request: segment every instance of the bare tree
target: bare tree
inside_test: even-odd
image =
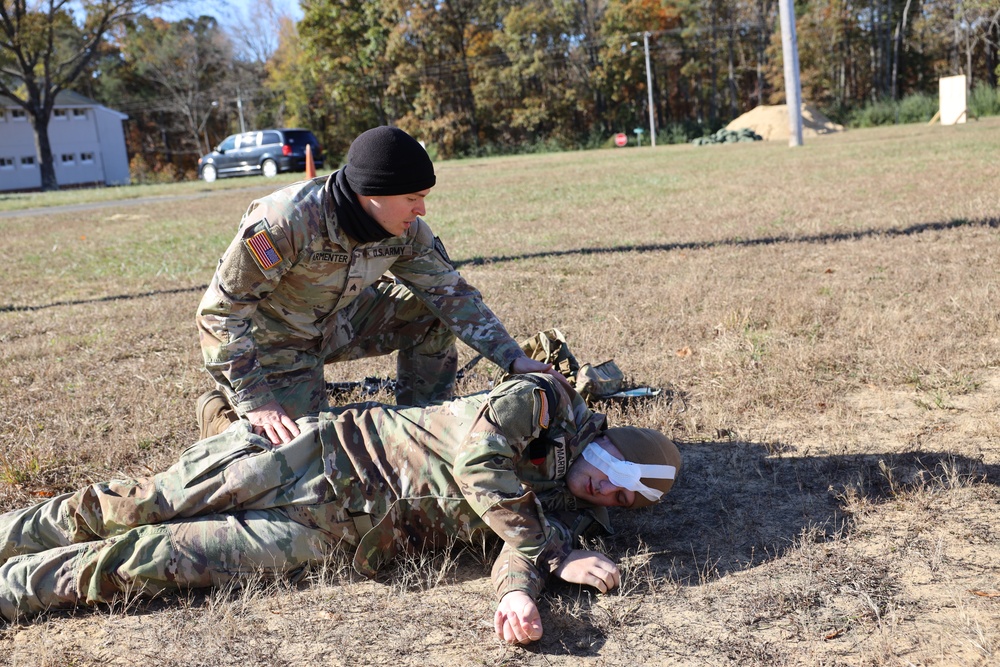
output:
[[[278,48],[280,19],[288,16],[287,11],[277,8],[273,0],[254,0],[246,9],[246,13],[239,16],[236,24],[229,29],[234,43],[238,45],[241,57],[252,62],[266,63]]]
[[[268,96],[262,85],[267,78],[267,68],[279,47],[283,26],[293,21],[289,12],[281,3],[274,0],[252,0],[244,11],[234,10],[235,22],[226,28],[236,52],[232,65],[232,75],[229,81],[228,95],[234,99],[239,117],[241,130],[258,127],[258,122],[262,112],[262,103]]]
[[[126,41],[129,58],[133,59],[139,76],[153,84],[165,94],[166,109],[181,119],[192,146],[200,153],[208,152],[212,146],[205,133],[209,117],[219,105],[219,98],[226,89],[226,81],[232,66],[232,46],[230,40],[219,28],[214,18],[202,16],[196,19],[185,19],[170,24],[161,20],[142,18],[127,31]]]

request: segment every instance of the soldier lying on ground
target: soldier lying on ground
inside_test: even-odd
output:
[[[329,176],[296,183],[251,203],[198,308],[197,321],[205,366],[234,409],[275,444],[286,443],[299,432],[294,419],[328,408],[323,364],[387,354],[398,350],[396,404],[418,406],[452,398],[457,369],[456,336],[502,369],[516,373],[545,372],[549,367],[526,356],[476,290],[461,277],[425,220],[425,199],[437,180],[428,153],[414,138],[398,128],[377,127],[360,134],[351,145],[345,167]],[[382,279],[388,271],[394,280]]]
[[[548,574],[606,592],[619,584],[618,566],[602,553],[579,549],[579,537],[592,528],[608,528],[607,507],[637,508],[653,504],[670,489],[681,460],[676,446],[658,431],[630,427],[606,428],[605,417],[588,409],[578,395],[545,373],[513,377],[489,392],[423,408],[403,408],[366,402],[300,420],[301,435],[277,448],[239,419],[220,435],[195,443],[167,471],[148,478],[102,483],[0,516],[0,615],[9,621],[48,610],[105,602],[122,592],[152,595],[165,590],[220,585],[252,572],[292,575],[322,561],[336,548],[353,550],[354,568],[369,577],[398,553],[446,546],[452,540],[471,542],[494,533],[504,542],[491,574],[499,603],[495,618],[496,634],[507,642],[526,643],[542,637],[542,627],[536,602]],[[200,420],[228,424],[234,417],[221,401],[209,402]]]

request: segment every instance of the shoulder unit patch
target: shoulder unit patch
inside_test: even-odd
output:
[[[276,248],[270,235],[266,229],[263,229],[245,241],[246,246],[254,257],[256,262],[262,270],[268,270],[280,263],[282,259]]]

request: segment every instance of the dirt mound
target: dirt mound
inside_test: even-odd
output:
[[[761,105],[743,114],[728,124],[725,129],[736,130],[744,128],[749,128],[767,140],[788,140],[790,136],[789,119],[786,105]],[[843,131],[843,126],[834,123],[815,107],[808,104],[802,104],[802,116],[803,136],[806,137]]]

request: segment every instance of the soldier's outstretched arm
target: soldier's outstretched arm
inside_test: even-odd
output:
[[[525,644],[542,638],[541,620],[534,598],[539,595],[544,585],[545,575],[541,570],[509,545],[505,544],[493,567],[492,577],[499,601],[494,621],[496,636],[509,643]],[[584,550],[573,550],[552,573],[567,582],[591,586],[604,594],[620,585],[620,571],[613,561],[600,552]]]
[[[519,377],[502,384],[494,389],[481,414],[464,439],[452,467],[452,474],[465,499],[491,530],[532,564],[547,573],[556,567],[570,550],[565,535],[542,515],[542,508],[533,491],[518,478],[516,467],[518,459],[527,447],[553,419],[552,414],[564,414],[564,419],[572,420],[570,401],[560,389],[556,389],[558,405],[550,405],[546,393],[535,382]],[[558,388],[556,380],[544,376],[543,382]]]

